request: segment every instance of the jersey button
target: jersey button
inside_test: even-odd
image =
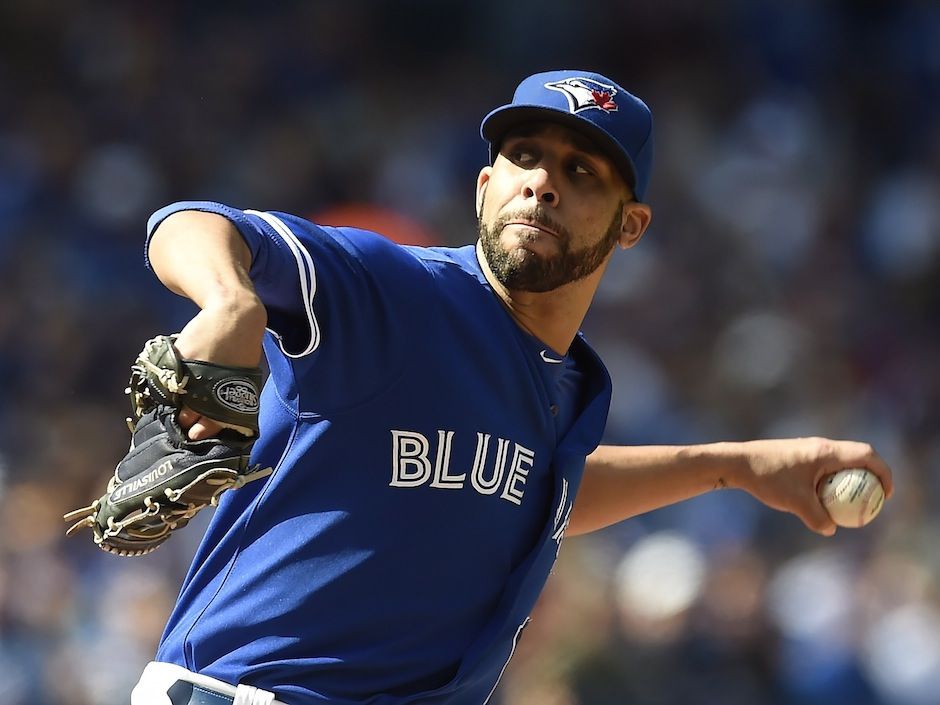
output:
[[[554,404],[551,404],[549,408],[552,415],[553,416],[557,416],[559,409],[558,405]]]

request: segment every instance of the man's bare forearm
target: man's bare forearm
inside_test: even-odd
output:
[[[575,504],[568,531],[573,534],[593,531],[625,519],[697,496],[706,492],[727,487],[745,490],[769,507],[795,514],[813,531],[827,536],[835,532],[835,526],[818,497],[816,489],[824,476],[849,467],[867,468],[878,476],[889,498],[894,491],[891,470],[869,444],[813,437],[720,443],[690,446],[601,446],[587,458],[583,480]]]
[[[576,534],[596,530],[625,519],[697,496],[711,490],[728,486],[727,474],[729,469],[721,457],[720,444],[707,446],[601,446],[588,457],[582,482],[567,533]]]
[[[169,215],[158,227],[150,240],[149,259],[158,278],[171,290],[194,301],[202,310],[181,332],[177,346],[183,355],[190,358],[211,360],[220,364],[250,366],[258,365],[261,353],[261,340],[266,322],[266,312],[248,276],[251,260],[250,250],[233,224],[221,215],[194,211],[182,211]]]

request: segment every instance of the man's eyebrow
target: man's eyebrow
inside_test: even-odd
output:
[[[598,148],[592,140],[576,132],[569,130],[565,130],[560,133],[561,140],[580,151],[592,157],[605,158],[605,153]],[[537,124],[535,125],[526,125],[514,127],[507,132],[503,139],[504,142],[511,139],[523,138],[531,138],[539,135],[545,128]]]

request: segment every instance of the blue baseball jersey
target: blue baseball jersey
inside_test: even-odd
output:
[[[270,478],[224,494],[194,559],[160,643],[157,658],[233,683],[242,682],[269,690],[288,703],[480,705],[490,698],[556,558],[587,455],[599,444],[609,407],[610,381],[604,366],[580,335],[563,358],[516,325],[484,277],[474,248],[425,248],[402,246],[370,231],[320,226],[288,214],[238,210],[210,202],[183,202],[155,212],[148,226],[150,234],[169,213],[184,209],[216,212],[233,221],[252,251],[251,279],[269,314],[264,349],[270,373],[262,394],[259,437],[252,460],[275,468]]]

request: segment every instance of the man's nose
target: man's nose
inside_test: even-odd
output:
[[[554,186],[548,171],[542,167],[531,169],[526,180],[523,185],[523,195],[525,199],[534,198],[540,203],[553,206],[557,206],[559,198],[557,190]]]

